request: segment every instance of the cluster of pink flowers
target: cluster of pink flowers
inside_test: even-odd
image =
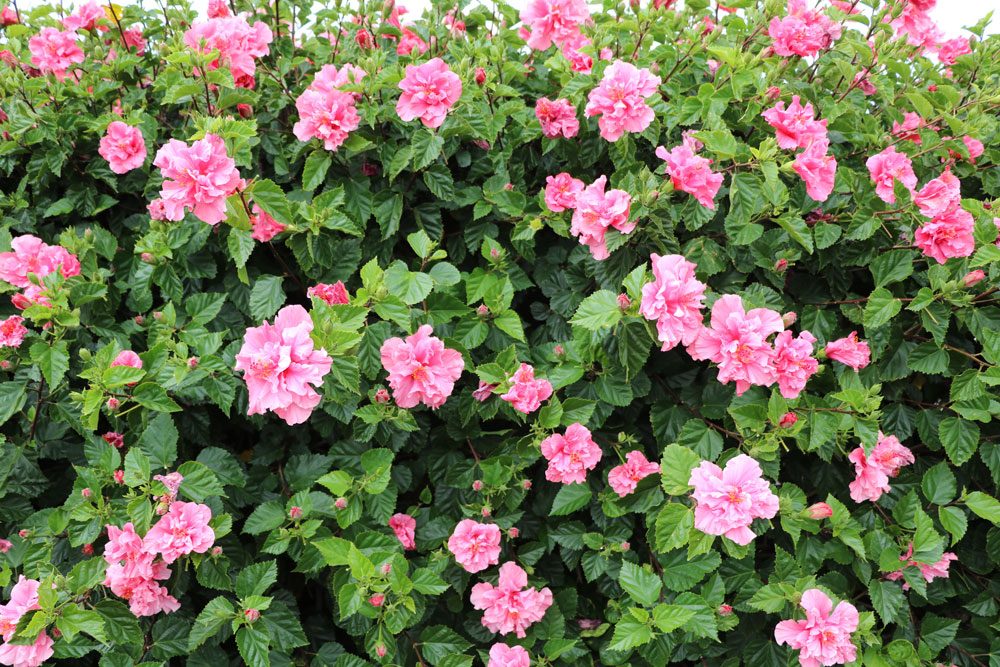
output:
[[[32,305],[51,305],[45,294],[45,288],[32,282],[29,276],[33,275],[40,280],[57,271],[66,279],[80,274],[80,264],[77,257],[58,245],[49,245],[33,235],[21,235],[11,241],[12,251],[0,253],[0,279],[17,287],[22,288],[23,292],[14,295],[11,300],[15,307],[22,310]]]
[[[462,95],[462,81],[441,58],[434,58],[420,65],[407,65],[403,79],[399,82],[398,87],[403,91],[397,103],[396,110],[401,120],[408,122],[418,117],[426,127],[437,128],[441,126],[450,110]]]
[[[144,164],[147,154],[146,146],[141,131],[137,128],[120,121],[113,121],[108,126],[105,135],[101,138],[98,152],[109,164],[110,169],[117,174],[123,174],[134,169],[140,168]]]
[[[608,476],[609,484],[619,497],[624,497],[634,492],[639,482],[646,477],[660,472],[660,466],[647,460],[642,451],[636,450],[627,453],[625,463],[610,469]]]
[[[540,590],[533,588],[527,588],[527,573],[515,563],[507,562],[500,566],[498,584],[494,586],[487,582],[477,583],[472,589],[470,599],[475,609],[484,611],[482,624],[491,631],[505,635],[513,632],[519,637],[525,637],[527,628],[544,617],[546,611],[553,601],[552,593],[547,587]]]
[[[590,13],[585,0],[532,0],[520,13],[521,20],[526,26],[524,36],[529,47],[536,50],[547,50],[553,43],[562,48],[573,47],[582,36],[581,27],[590,20]]]
[[[724,470],[710,461],[703,461],[692,472],[688,483],[694,487],[692,498],[696,501],[694,522],[695,528],[709,535],[722,535],[741,545],[748,545],[755,537],[750,525],[754,519],[771,519],[777,514],[779,507],[778,497],[771,492],[769,484],[763,477],[759,464],[751,457],[741,454],[728,461]]]
[[[252,215],[250,215],[250,220],[252,227],[251,237],[256,240],[262,242],[267,242],[271,240],[286,229],[285,225],[277,221],[269,214],[254,203],[252,209]]]
[[[914,463],[915,459],[911,451],[894,436],[885,436],[879,431],[876,445],[867,457],[864,448],[860,446],[851,452],[848,458],[855,465],[856,479],[849,484],[851,498],[858,503],[868,500],[874,502],[878,500],[882,494],[890,490],[890,478],[895,477],[902,467]]]
[[[562,136],[567,139],[575,137],[579,130],[579,122],[576,115],[576,109],[567,99],[561,98],[553,101],[543,97],[537,100],[535,110],[536,117],[539,121],[544,136],[548,138],[556,138]]]
[[[330,371],[332,360],[325,350],[315,350],[311,334],[314,325],[309,314],[302,306],[294,305],[281,308],[272,325],[265,320],[261,326],[248,328],[245,334],[243,346],[237,355],[235,369],[243,371],[249,394],[248,416],[273,411],[290,425],[303,423],[322,399],[312,386],[321,386],[323,377]]]
[[[811,102],[803,106],[796,94],[786,109],[784,102],[778,102],[773,108],[765,110],[762,115],[775,130],[779,146],[784,149],[804,149],[796,158],[792,167],[806,183],[807,194],[816,201],[825,201],[833,190],[837,163],[835,157],[829,154],[829,142],[826,120],[817,121]]]
[[[702,328],[702,310],[706,285],[695,277],[696,265],[680,255],[660,256],[654,253],[651,257],[654,280],[643,286],[639,312],[647,319],[655,321],[662,351],[667,351],[681,344],[687,346],[693,342]]]
[[[84,52],[77,43],[75,34],[71,31],[60,31],[51,27],[46,27],[30,38],[29,43],[32,64],[43,73],[51,73],[60,81],[64,80],[67,72],[71,67],[84,61]]]
[[[23,317],[14,315],[0,321],[0,347],[5,347],[16,348],[20,346],[28,332],[27,328],[23,326]]]
[[[595,260],[603,260],[609,257],[605,233],[612,228],[623,234],[628,234],[636,228],[636,222],[629,220],[631,197],[626,191],[618,189],[606,190],[607,176],[600,176],[594,183],[580,189],[572,199],[573,214],[570,232],[579,239],[580,244],[588,246]],[[576,183],[569,182],[568,193],[577,188]],[[569,203],[571,195],[567,194],[566,198],[557,203]],[[548,199],[548,186],[545,193]]]
[[[160,193],[164,216],[167,220],[180,221],[183,217],[186,209],[190,209],[196,217],[213,226],[226,218],[225,206],[227,197],[237,190],[245,186],[233,159],[228,156],[224,142],[221,137],[207,133],[204,138],[194,141],[190,146],[173,138],[160,148],[153,162],[161,171],[164,180]]]
[[[159,582],[169,579],[171,573],[168,565],[183,556],[192,553],[206,553],[212,546],[216,537],[210,525],[211,511],[207,505],[175,501],[143,538],[138,536],[131,521],[120,528],[111,525],[107,526],[109,540],[105,547],[103,557],[108,564],[104,583],[116,595],[128,601],[130,609],[136,617],[150,616],[160,612],[170,613],[180,608],[180,604]]]
[[[702,146],[700,142],[686,135],[682,143],[668,151],[662,145],[656,148],[655,155],[666,162],[666,172],[670,177],[674,188],[692,195],[703,206],[711,210],[715,209],[714,199],[723,182],[723,174],[712,172],[710,165],[712,161],[696,154]]]
[[[841,35],[841,27],[839,22],[835,21],[820,11],[808,9],[805,0],[788,0],[787,15],[783,18],[773,18],[769,25],[768,34],[773,40],[771,48],[778,56],[814,56],[822,50],[830,47]]]
[[[974,229],[975,222],[973,216],[961,206],[960,181],[949,170],[945,170],[939,177],[930,181],[914,195],[914,201],[922,214],[931,219],[916,229],[914,236],[915,244],[928,256],[943,264],[950,258],[971,256],[975,248]]]
[[[464,519],[457,524],[447,543],[449,551],[454,555],[457,563],[470,573],[477,573],[499,562],[501,536],[501,532],[498,526],[494,524],[484,524],[468,519]]]
[[[951,561],[958,561],[957,555],[951,552],[944,552],[939,560],[932,564],[921,563],[912,559],[914,546],[911,541],[906,552],[898,558],[905,564],[902,568],[886,575],[886,579],[896,581],[904,578],[904,568],[909,567],[917,567],[921,575],[928,584],[937,578],[948,578],[950,574],[949,570]],[[903,590],[909,590],[911,586],[907,583],[903,583]]]
[[[422,325],[416,332],[405,339],[391,338],[383,343],[380,354],[383,367],[389,372],[388,381],[397,405],[404,408],[411,408],[421,403],[431,408],[439,408],[452,393],[455,384],[464,369],[464,360],[458,351],[446,348],[441,340],[432,335],[434,329],[429,325]]]
[[[614,61],[604,72],[601,82],[589,94],[585,112],[586,117],[599,116],[598,122],[601,136],[609,142],[616,142],[625,132],[636,133],[643,132],[651,123],[654,118],[654,112],[645,100],[655,94],[661,81],[660,77],[653,74],[646,68],[637,68],[632,64],[621,61]]]
[[[548,463],[545,475],[547,480],[564,484],[581,483],[585,482],[587,471],[594,469],[602,456],[601,448],[594,442],[590,430],[578,422],[567,427],[565,434],[553,434],[541,442],[541,453]]]
[[[269,45],[274,37],[271,30],[265,23],[258,21],[251,26],[243,16],[225,16],[212,18],[202,23],[195,23],[184,35],[184,41],[187,46],[198,53],[208,54],[218,50],[219,56],[208,65],[208,70],[214,70],[220,67],[228,67],[237,86],[251,89],[255,87],[256,59],[269,54]]]
[[[401,513],[396,513],[389,520],[389,526],[393,531],[405,550],[411,550],[416,548],[415,538],[416,522],[415,518],[409,515]]]
[[[293,132],[299,140],[305,142],[313,138],[322,139],[327,150],[336,151],[347,138],[350,132],[356,129],[360,123],[360,117],[355,106],[357,95],[340,89],[346,85],[359,83],[366,74],[363,70],[348,63],[339,69],[332,65],[324,65],[311,84],[296,100],[296,107],[299,113],[300,119],[293,127]]]
[[[307,291],[307,296],[311,298],[318,298],[328,305],[343,305],[349,303],[350,297],[346,288],[342,280],[332,284],[319,283],[314,286],[309,287]]]
[[[805,620],[787,620],[779,622],[775,629],[775,639],[779,645],[786,644],[792,648],[800,651],[799,662],[802,667],[817,667],[850,663],[856,659],[856,648],[851,639],[851,634],[857,630],[859,623],[858,610],[848,602],[842,601],[834,609],[832,600],[819,589],[810,589],[803,593],[800,605],[806,613]]]
[[[509,390],[501,396],[501,399],[510,403],[514,409],[526,414],[533,412],[539,408],[542,402],[546,401],[553,393],[552,384],[546,379],[535,379],[533,366],[522,362],[519,368],[510,378],[511,386]]]
[[[11,590],[9,602],[0,606],[0,634],[3,638],[3,643],[0,647],[0,664],[21,667],[38,667],[54,655],[53,640],[46,632],[40,632],[32,644],[19,644],[11,643],[20,620],[28,612],[40,609],[38,591],[41,582],[31,579],[26,579],[22,574]]]
[[[486,667],[530,667],[530,656],[526,649],[520,646],[515,646],[511,647],[501,643],[497,643],[492,646],[489,653],[489,661]]]

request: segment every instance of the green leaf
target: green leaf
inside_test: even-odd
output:
[[[166,413],[159,413],[149,421],[139,440],[138,447],[149,457],[150,466],[155,469],[163,468],[168,469],[172,466],[177,457],[178,432],[170,415]]]
[[[693,527],[693,511],[685,505],[678,503],[667,503],[657,515],[654,526],[654,543],[657,552],[665,552],[680,548],[687,544],[689,536]]]
[[[662,587],[662,581],[655,573],[628,561],[623,561],[619,575],[618,583],[627,594],[638,604],[649,607],[655,604],[659,598]]]
[[[255,242],[250,231],[231,227],[227,239],[227,247],[231,257],[238,268],[244,268],[255,246]]]
[[[219,596],[210,601],[196,618],[188,636],[188,651],[193,652],[208,639],[217,633],[226,622],[234,617],[235,611],[231,603],[225,597]]]
[[[616,624],[609,648],[614,651],[628,651],[636,647],[644,645],[650,642],[653,638],[652,630],[645,624],[641,623],[630,616],[626,615]]]
[[[264,275],[257,278],[251,290],[249,301],[250,314],[255,320],[260,321],[267,319],[275,314],[285,301],[286,297],[282,287],[283,278],[279,276]]]
[[[426,627],[420,634],[420,645],[424,660],[433,665],[437,665],[448,656],[462,653],[472,646],[453,630],[443,625]]]
[[[444,145],[444,139],[438,134],[426,129],[420,129],[413,134],[411,142],[412,149],[413,167],[414,170],[419,170],[426,167],[438,158]]]
[[[661,483],[665,492],[670,495],[686,495],[690,487],[689,482],[692,470],[700,464],[701,458],[698,454],[686,447],[676,444],[670,444],[664,450],[661,462]]]
[[[622,319],[622,313],[617,302],[617,294],[608,290],[600,290],[589,296],[581,303],[570,323],[594,331],[614,326]]]
[[[920,641],[930,649],[931,655],[936,656],[955,639],[959,627],[960,621],[956,619],[944,618],[934,614],[926,614],[921,624]]]
[[[969,460],[975,453],[979,443],[980,435],[980,429],[975,423],[954,417],[949,417],[942,420],[938,430],[939,436],[950,461],[956,466],[960,466]]]
[[[294,225],[291,207],[282,189],[272,181],[268,179],[255,181],[248,191],[254,202],[264,211],[273,217],[276,221],[285,225]]]
[[[105,622],[101,615],[96,611],[84,609],[74,602],[63,607],[56,622],[56,626],[68,641],[72,641],[75,635],[79,633],[84,633],[100,642],[106,642]]]
[[[553,501],[552,507],[549,513],[550,516],[562,516],[570,514],[582,508],[588,504],[592,496],[592,493],[588,485],[584,484],[567,484],[561,486]]]
[[[124,480],[125,484],[131,487],[139,486],[148,482],[150,478],[150,463],[148,457],[138,448],[131,448],[125,456],[124,467]]]
[[[366,451],[361,458],[361,464],[366,474],[363,487],[366,492],[373,495],[381,494],[387,487],[391,478],[391,466],[394,456],[393,451],[383,448],[377,448]]]
[[[996,525],[1000,525],[1000,502],[991,495],[977,491],[966,494],[964,500],[968,508],[976,515]]]
[[[213,471],[203,464],[195,461],[188,461],[179,466],[177,470],[184,478],[180,488],[180,493],[196,502],[204,502],[208,497],[224,495],[224,488]]]
[[[251,535],[255,535],[269,531],[281,525],[287,519],[283,503],[276,501],[269,501],[257,506],[244,523],[243,532]]]
[[[864,312],[864,324],[866,328],[872,329],[880,327],[886,324],[899,313],[902,307],[901,301],[893,296],[887,289],[879,287],[870,296]]]
[[[69,369],[68,341],[62,340],[50,345],[40,341],[33,344],[30,349],[30,356],[33,363],[38,366],[50,388],[57,387],[66,373]]]
[[[237,578],[235,593],[241,599],[253,595],[263,595],[266,590],[277,581],[277,566],[275,560],[269,560],[262,562],[254,563],[241,570]]]
[[[957,492],[957,484],[956,479],[947,463],[941,462],[927,470],[922,478],[921,485],[924,496],[930,502],[937,505],[945,505],[952,500]]]
[[[968,520],[964,512],[961,508],[952,506],[939,507],[938,517],[942,526],[952,537],[951,542],[952,546],[965,536],[968,525]]]
[[[875,281],[875,286],[880,288],[892,283],[903,281],[913,273],[916,253],[912,251],[899,249],[881,253],[872,260],[869,266]]]
[[[0,425],[4,424],[10,417],[19,412],[27,400],[26,382],[19,381],[0,382]]]
[[[900,583],[874,578],[870,581],[868,590],[873,607],[884,624],[896,622],[905,611],[906,603],[906,598]]]
[[[325,181],[326,175],[332,161],[332,157],[331,153],[325,150],[316,149],[306,158],[303,170],[302,179],[302,188],[310,192],[314,190]]]
[[[132,398],[142,406],[158,412],[176,412],[181,411],[180,406],[168,396],[166,391],[161,385],[149,382],[138,385],[133,391]]]
[[[678,605],[659,604],[653,610],[653,622],[660,631],[668,633],[685,626],[697,613],[694,609]]]
[[[255,624],[255,625],[241,627],[236,634],[237,645],[241,656],[248,667],[270,667],[269,652],[270,636],[263,624]]]

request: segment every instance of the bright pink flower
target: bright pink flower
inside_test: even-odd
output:
[[[977,158],[983,154],[984,150],[984,144],[980,141],[966,134],[962,139],[969,153],[970,161],[974,164]]]
[[[338,280],[336,283],[330,284],[319,283],[307,289],[307,296],[311,298],[315,297],[320,299],[328,305],[343,305],[349,303],[350,297],[343,282]]]
[[[104,558],[108,563],[104,585],[109,587],[114,594],[129,601],[130,610],[136,617],[149,616],[162,612],[170,613],[180,608],[179,602],[169,594],[168,590],[156,583],[170,578],[171,571],[162,560],[157,560],[155,551],[145,547],[135,534],[130,522],[122,532],[113,526],[107,526],[111,540],[105,548]]]
[[[936,260],[939,264],[943,264],[950,258],[971,256],[975,248],[974,229],[974,217],[957,204],[950,209],[917,228],[914,237],[914,242],[926,255]]]
[[[855,606],[845,601],[840,602],[835,609],[829,597],[819,589],[810,589],[803,593],[800,604],[806,613],[806,620],[787,620],[779,622],[775,629],[775,639],[779,645],[783,644],[800,651],[799,662],[802,667],[814,667],[844,664],[852,662],[856,659],[856,648],[851,639],[851,634],[858,629],[859,615]]]
[[[543,136],[550,138],[556,138],[561,135],[565,138],[571,138],[577,135],[579,128],[579,122],[576,116],[576,108],[566,99],[559,99],[552,101],[547,98],[543,97],[536,101],[535,113],[541,125]]]
[[[929,218],[935,218],[960,205],[961,197],[960,191],[961,185],[960,180],[951,173],[947,168],[939,177],[930,181],[913,196],[913,200],[923,215]]]
[[[548,176],[544,197],[546,205],[552,212],[561,212],[567,209],[575,209],[577,196],[585,189],[585,183],[565,172],[553,176]]]
[[[4,539],[0,539],[0,553],[8,553],[13,546],[13,544],[8,540]]]
[[[0,12],[0,26],[6,27],[7,26],[19,24],[19,19],[16,11],[9,5],[4,7]]]
[[[695,278],[696,265],[680,255],[660,256],[654,253],[650,256],[654,280],[643,285],[639,311],[646,319],[656,321],[658,336],[664,352],[681,343],[686,346],[692,343],[702,328],[702,314],[705,284]]]
[[[519,368],[510,378],[511,386],[507,393],[502,395],[501,399],[510,403],[514,409],[526,414],[533,412],[539,408],[542,402],[546,401],[552,394],[553,390],[551,383],[546,379],[534,379],[534,369],[530,364],[522,363]]]
[[[807,148],[815,142],[827,142],[827,120],[817,121],[812,104],[801,105],[799,96],[793,95],[791,104],[786,109],[784,101],[779,101],[774,107],[766,110],[761,114],[775,130],[779,147],[784,149]]]
[[[249,393],[248,415],[273,411],[290,425],[303,423],[322,399],[313,387],[322,385],[322,378],[330,371],[332,360],[325,350],[315,350],[311,334],[313,323],[309,313],[300,305],[282,307],[271,326],[266,320],[261,326],[248,328],[244,337],[244,343],[236,358],[235,370],[243,370]]]
[[[313,82],[309,85],[308,90],[315,90],[324,93],[342,89],[344,86],[357,85],[366,77],[367,73],[361,68],[352,64],[345,64],[339,68],[326,63],[315,76]],[[360,98],[361,93],[351,93],[355,99]]]
[[[112,171],[117,174],[123,174],[134,169],[142,167],[147,155],[146,147],[141,131],[120,121],[113,121],[107,128],[106,134],[101,138],[98,153],[107,160]]]
[[[500,552],[501,532],[498,526],[494,524],[482,524],[467,518],[458,523],[448,541],[448,549],[454,556],[457,563],[470,573],[475,573],[484,570],[490,566],[498,563]]]
[[[416,332],[405,339],[393,338],[386,340],[381,347],[381,359],[383,367],[389,372],[388,381],[398,406],[411,409],[420,403],[435,409],[441,406],[451,394],[464,368],[464,360],[458,351],[446,348],[441,340],[432,335],[434,329],[429,325],[422,325]]]
[[[122,31],[121,36],[127,47],[134,48],[137,55],[144,55],[147,43],[140,28],[130,28]],[[119,111],[115,111],[121,116],[119,104]]]
[[[575,72],[588,74],[592,71],[593,65],[593,59],[590,55],[583,51],[583,49],[592,45],[592,41],[586,37],[581,33],[576,33],[564,41],[561,45],[561,54],[569,61],[571,70]]]
[[[856,479],[849,484],[850,495],[855,502],[862,502],[868,500],[875,502],[886,492],[890,490],[889,479],[896,476],[903,466],[912,464],[915,460],[910,450],[901,444],[895,436],[885,436],[879,430],[877,442],[870,455],[866,457],[864,447],[858,447],[850,453],[848,458],[855,466]]]
[[[522,646],[515,646],[511,647],[501,643],[496,643],[490,649],[487,667],[530,667],[530,655]]]
[[[945,65],[954,65],[958,57],[972,53],[972,50],[970,46],[969,39],[965,37],[958,37],[942,42],[938,48],[938,58],[941,63]]]
[[[411,516],[401,513],[395,513],[389,520],[388,525],[393,531],[405,550],[411,550],[416,548],[415,537],[416,520]]]
[[[529,47],[536,50],[546,50],[554,43],[561,46],[568,40],[579,34],[582,24],[589,22],[590,14],[586,0],[531,0],[520,14],[520,19],[531,30],[526,40]]]
[[[870,360],[870,350],[867,342],[859,340],[856,331],[852,331],[847,337],[831,341],[826,345],[825,352],[827,358],[837,361],[854,369],[859,370],[867,366]]]
[[[220,67],[228,67],[237,86],[251,89],[255,87],[255,60],[269,54],[269,45],[274,37],[271,30],[265,23],[258,21],[251,26],[244,16],[211,18],[202,23],[195,23],[184,35],[184,43],[195,52],[206,54],[218,51],[218,57],[207,65],[209,70],[214,70]]]
[[[313,138],[322,140],[327,150],[335,151],[344,143],[350,132],[358,128],[361,121],[356,109],[354,96],[349,93],[333,90],[325,93],[315,90],[306,90],[296,100],[296,108],[300,117],[293,127],[293,132],[300,141],[306,142]]]
[[[417,55],[421,55],[427,51],[429,47],[427,43],[416,33],[412,29],[403,27],[401,31],[401,36],[396,49],[397,55],[410,55],[413,51],[417,51]]]
[[[213,226],[226,218],[225,208],[226,198],[244,184],[233,160],[228,154],[222,138],[213,134],[206,134],[204,138],[193,142],[190,146],[173,138],[159,149],[153,163],[161,172],[164,179],[160,193],[166,218],[173,221],[182,221],[186,209],[190,209],[196,217]]]
[[[63,26],[68,30],[92,30],[97,26],[97,22],[106,18],[105,10],[102,6],[93,1],[89,1],[80,6],[74,13],[63,19]]]
[[[77,257],[58,245],[52,246],[45,243],[40,239],[32,235],[23,235],[14,238],[11,242],[12,251],[0,253],[0,279],[20,288],[38,288],[27,278],[31,273],[40,279],[59,271],[64,278],[69,278],[80,274],[80,264]]]
[[[913,112],[906,112],[904,115],[904,122],[901,124],[896,121],[893,122],[892,130],[892,134],[902,140],[909,141],[919,145],[923,142],[918,130],[922,128],[928,127],[923,119],[917,114]]]
[[[213,513],[207,505],[178,501],[170,504],[169,509],[147,533],[142,543],[146,549],[160,554],[167,565],[182,556],[192,553],[204,553],[210,549],[215,539],[215,533],[209,525]]]
[[[501,566],[497,587],[485,582],[476,584],[472,589],[470,599],[475,609],[484,611],[482,625],[492,631],[504,635],[514,632],[520,639],[526,636],[525,630],[534,623],[542,619],[553,600],[552,593],[547,587],[540,590],[533,588],[527,588],[527,573],[514,562],[508,562]]]
[[[628,234],[636,228],[636,222],[628,220],[632,197],[625,191],[618,189],[605,190],[607,176],[602,176],[577,194],[570,232],[579,239],[580,245],[588,245],[595,260],[603,260],[609,257],[605,236],[608,229],[613,228],[622,234]]]
[[[846,14],[851,15],[860,13],[860,9],[856,7],[857,3],[853,0],[830,0],[830,4]]]
[[[586,482],[586,472],[595,468],[602,455],[601,448],[593,441],[590,430],[578,423],[574,423],[566,429],[565,435],[554,434],[545,439],[541,444],[541,453],[548,462],[545,476],[548,481],[566,484]]]
[[[253,215],[251,216],[252,232],[252,238],[261,242],[268,242],[286,229],[285,225],[277,221],[269,214],[259,207],[257,203],[254,203],[252,209]]]
[[[587,117],[600,116],[598,121],[601,136],[608,141],[615,142],[626,132],[636,133],[643,132],[650,124],[654,117],[654,112],[644,100],[655,94],[661,81],[660,77],[652,74],[647,68],[640,69],[629,63],[615,60],[605,71],[600,84],[589,93],[585,113]]]
[[[137,369],[141,369],[143,365],[141,358],[134,351],[128,350],[120,351],[111,363],[111,367],[123,366]]]
[[[743,453],[728,461],[724,470],[710,461],[702,461],[698,467],[692,470],[689,482],[694,488],[692,498],[696,501],[694,525],[696,529],[710,535],[722,535],[741,545],[748,545],[756,536],[749,527],[755,518],[771,519],[777,514],[779,506],[778,497],[772,493],[759,465],[754,459]]]
[[[912,167],[911,159],[905,154],[898,152],[891,146],[879,153],[868,158],[866,162],[871,178],[875,183],[877,196],[887,203],[895,203],[894,181],[899,180],[911,193],[917,185],[917,179]]]
[[[179,490],[180,485],[183,483],[184,478],[181,473],[175,471],[164,475],[155,475],[153,479],[162,483],[166,489],[166,493],[164,497],[168,502],[172,502]]]
[[[701,205],[711,210],[715,210],[714,198],[718,192],[723,180],[723,175],[719,173],[712,173],[710,166],[712,160],[696,155],[688,145],[683,144],[673,148],[668,152],[662,145],[655,150],[655,155],[666,162],[666,172],[671,178],[674,188],[693,195]]]
[[[480,402],[487,400],[492,394],[494,389],[499,386],[499,384],[486,382],[481,380],[477,389],[472,392],[473,398]]]
[[[796,339],[791,332],[786,330],[779,333],[774,342],[774,362],[775,374],[781,395],[787,399],[797,398],[812,375],[818,370],[819,362],[812,356],[813,348],[816,339],[809,331],[802,331]]]
[[[38,580],[26,579],[22,574],[11,590],[9,603],[0,606],[0,632],[3,638],[3,643],[0,647],[0,664],[18,667],[38,667],[53,655],[53,641],[43,630],[36,638],[35,643],[23,645],[11,643],[18,624],[24,614],[34,610],[40,609],[38,591],[40,584]]]
[[[737,396],[743,393],[752,385],[769,386],[776,381],[773,359],[774,351],[767,338],[770,334],[782,331],[784,327],[780,314],[770,309],[762,308],[745,311],[739,295],[725,295],[715,302],[712,310],[710,328],[703,328],[687,350],[694,360],[710,360],[719,365],[718,381],[724,384],[735,380]]]
[[[22,324],[23,318],[17,315],[13,315],[1,321],[0,322],[0,347],[18,348],[22,343],[24,338],[28,331]]]
[[[75,34],[70,31],[61,32],[51,26],[42,29],[38,34],[30,38],[29,43],[32,64],[44,73],[51,73],[60,81],[64,80],[68,69],[84,61],[84,53],[77,43]]]
[[[223,0],[208,0],[207,7],[207,14],[209,18],[225,18],[231,16],[231,12],[227,3]]]
[[[868,75],[868,69],[866,69],[857,73],[852,81],[853,86],[862,91],[863,94],[867,96],[874,95],[878,90]]]
[[[399,82],[398,87],[403,91],[396,105],[396,112],[402,120],[408,122],[418,117],[426,127],[436,128],[441,126],[450,110],[462,94],[462,81],[440,58],[434,58],[420,65],[407,65],[404,80]]]
[[[782,56],[815,56],[819,51],[830,47],[833,42],[841,36],[841,25],[821,12],[807,9],[804,0],[788,0],[788,15],[783,18],[773,18],[769,25],[768,33],[773,41],[771,47],[776,54]]]
[[[806,188],[808,196],[818,202],[826,201],[834,187],[837,162],[834,156],[826,153],[827,146],[823,143],[815,143],[797,156],[793,164],[793,168],[806,183]]]
[[[796,424],[798,420],[796,413],[790,411],[781,416],[779,423],[779,427],[784,428],[790,428]]]
[[[933,564],[921,563],[912,559],[914,547],[911,541],[906,552],[898,559],[906,563],[901,569],[886,575],[886,579],[894,581],[904,578],[904,568],[909,567],[917,567],[927,583],[931,583],[936,578],[949,578],[950,562],[958,560],[957,556],[950,552],[944,552],[939,560]],[[911,586],[907,583],[903,583],[903,590],[909,590]]]
[[[163,221],[167,220],[165,208],[162,198],[155,198],[147,204],[147,210],[152,220]]]
[[[646,477],[660,472],[660,466],[647,460],[642,451],[634,450],[627,454],[625,463],[610,469],[608,476],[609,485],[620,497],[624,497],[634,492],[639,482]]]

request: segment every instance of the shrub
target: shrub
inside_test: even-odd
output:
[[[0,332],[0,579],[5,586],[0,664],[37,665],[50,657],[70,664],[307,665],[705,665],[988,665],[1000,660],[996,572],[1000,557],[997,259],[997,130],[999,41],[940,34],[926,13],[933,0],[890,3],[732,0],[611,4],[591,13],[581,0],[534,0],[520,13],[509,5],[433,6],[415,23],[391,2],[362,8],[209,1],[209,20],[182,4],[3,10],[0,283],[6,295]]]

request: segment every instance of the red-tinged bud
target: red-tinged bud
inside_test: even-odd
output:
[[[475,71],[475,79],[476,83],[480,86],[484,85],[486,78],[486,73],[485,69],[481,67],[477,67]]]
[[[378,644],[375,649],[377,657],[382,658],[386,657],[387,650],[384,644]]]
[[[631,306],[631,301],[627,294],[622,293],[617,296],[617,304],[620,310],[625,311]]]
[[[4,360],[0,361],[0,369],[7,370],[9,370],[12,366],[11,362],[8,360]]]
[[[516,527],[511,527],[508,532],[508,534],[509,538],[514,539],[518,538],[519,536],[519,529]]]
[[[786,269],[787,271],[788,263],[787,259],[782,258],[782,259],[777,260],[774,266],[774,270],[779,273],[783,273]]]
[[[500,254],[498,249],[494,248],[490,249],[490,254],[491,258],[495,259],[499,258]]]
[[[0,10],[0,25],[5,26],[15,25],[19,23],[17,12],[9,5]]]
[[[94,555],[94,549],[93,544],[88,543],[83,545],[81,549],[82,554],[88,557]]]
[[[392,567],[390,563],[384,563],[381,567],[381,573],[386,576],[391,573]]]
[[[381,607],[384,603],[386,597],[382,594],[375,594],[370,597],[368,601],[372,606],[377,607]]]
[[[774,100],[780,97],[782,91],[780,87],[775,86],[771,86],[766,90],[766,95],[770,100]]]
[[[19,538],[26,539],[31,536],[31,532],[26,529],[22,529],[18,531]]]
[[[123,435],[117,432],[108,432],[102,435],[102,437],[107,443],[118,449],[122,448],[124,445],[124,440]]]
[[[361,49],[369,49],[373,47],[373,40],[371,34],[364,28],[358,30],[355,37],[356,42]]]
[[[553,349],[554,354],[557,356],[562,356],[565,354],[565,350],[563,346],[560,344],[556,344]]]
[[[985,277],[985,271],[977,269],[966,274],[963,279],[964,287],[971,287],[982,281]]]
[[[477,479],[473,481],[472,485],[472,489],[477,492],[482,490],[483,486],[483,482],[482,481]]]
[[[335,509],[341,510],[346,509],[348,505],[348,501],[344,497],[340,497],[336,499],[335,504]]]
[[[223,548],[220,546],[214,546],[211,550],[210,552],[211,556],[217,557],[223,554]]]
[[[4,539],[0,539],[0,553],[7,553],[14,545],[8,540]]]
[[[110,411],[116,411],[120,405],[120,401],[114,397],[110,397],[107,402],[107,409]]]
[[[807,510],[810,517],[815,520],[819,520],[831,517],[833,512],[831,506],[824,502],[819,502],[810,506]]]
[[[124,484],[124,472],[122,469],[118,469],[113,472],[113,479],[115,483],[120,484]]]
[[[992,210],[992,203],[990,202],[983,202],[982,205],[985,210]]]
[[[483,318],[489,316],[490,312],[489,308],[485,304],[481,304],[476,311],[478,317]]]
[[[797,313],[792,311],[782,315],[782,321],[785,327],[788,328],[792,326],[797,320]]]
[[[389,392],[383,388],[379,388],[375,393],[374,399],[376,403],[383,404],[388,403],[390,399]]]
[[[247,621],[252,624],[257,621],[260,617],[260,612],[256,609],[251,608],[244,611],[244,616]]]
[[[582,630],[591,630],[595,629],[601,625],[601,621],[598,619],[592,619],[582,618],[577,620],[578,627]]]
[[[290,519],[295,520],[301,519],[303,515],[303,511],[301,507],[297,506],[292,506],[289,511],[289,515]]]
[[[81,495],[84,499],[88,499],[92,497],[93,493],[91,489],[89,488],[85,488],[81,490]]]
[[[23,310],[31,306],[32,302],[25,295],[21,293],[16,293],[11,298],[11,302],[13,306],[19,310]]]
[[[514,185],[509,182],[504,185],[504,190],[507,191],[513,191],[514,189]]]
[[[484,506],[481,511],[481,515],[485,518],[487,518],[491,516],[492,512],[491,508],[488,506]]]
[[[248,104],[241,103],[237,105],[237,110],[240,116],[244,119],[250,119],[253,115],[253,111],[252,107]]]
[[[928,85],[927,90],[930,92],[937,92],[938,88],[935,84],[932,84]]]
[[[52,635],[55,639],[59,639],[62,635],[61,631],[56,627],[51,627],[50,631]]]
[[[717,608],[717,613],[721,616],[726,617],[724,616],[729,616],[733,613],[733,609],[731,605],[726,604],[722,604]]]
[[[154,311],[153,316],[154,320],[160,321],[163,317],[163,313],[160,311]]]
[[[621,550],[621,551],[626,552],[630,550],[630,543],[627,541],[623,541],[620,546]]]
[[[780,428],[789,428],[795,424],[798,420],[797,415],[793,412],[787,412],[780,418],[779,423]]]
[[[489,142],[481,139],[475,139],[472,143],[483,150],[487,151],[490,150],[491,146]]]
[[[361,170],[363,175],[367,177],[374,177],[378,175],[379,171],[379,166],[376,164],[367,161],[362,164]]]
[[[147,252],[143,252],[140,256],[141,261],[148,264],[152,264],[155,263],[155,258],[152,254]]]
[[[145,320],[143,315],[137,315],[133,318],[136,325],[141,326],[144,324]]]
[[[187,367],[191,370],[195,370],[198,366],[200,361],[198,357],[192,355],[187,361]]]

